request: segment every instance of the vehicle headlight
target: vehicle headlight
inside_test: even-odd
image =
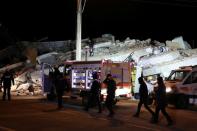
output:
[[[171,87],[167,87],[166,90],[167,94],[168,93],[172,91],[172,88]]]

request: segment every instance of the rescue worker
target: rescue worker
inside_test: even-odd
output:
[[[113,79],[111,74],[107,74],[107,76],[105,80],[103,82],[107,87],[107,92],[106,105],[109,111],[109,115],[107,116],[112,117],[113,117],[114,113],[113,108],[114,99],[115,97],[116,83]]]
[[[55,97],[55,89],[56,89],[58,85],[58,81],[61,74],[58,68],[59,67],[54,67],[54,71],[52,76],[52,80],[53,86],[51,88],[51,92],[50,90],[51,95]]]
[[[138,79],[140,86],[139,90],[140,100],[138,104],[138,106],[136,114],[134,114],[134,117],[139,117],[140,112],[142,104],[144,104],[144,106],[152,115],[152,120],[154,117],[154,113],[148,106],[148,91],[147,86],[143,79],[143,77],[139,77]]]
[[[67,86],[66,80],[63,78],[63,74],[59,74],[57,77],[56,94],[57,93],[58,106],[57,109],[59,109],[63,108],[63,104],[62,106],[63,102],[62,100],[63,98],[64,91]]]
[[[160,109],[162,113],[166,118],[168,122],[168,126],[172,125],[173,123],[172,119],[171,118],[166,111],[165,108],[167,104],[166,97],[166,89],[165,85],[163,81],[163,78],[162,77],[158,77],[157,80],[157,84],[158,84],[156,92],[156,104],[155,117],[155,121],[153,122],[157,123],[158,121]]]
[[[55,87],[57,85],[59,77],[61,74],[58,68],[59,67],[54,67],[53,79]]]
[[[93,73],[93,81],[91,87],[89,96],[88,101],[88,103],[85,109],[87,112],[89,108],[93,102],[97,102],[96,103],[98,107],[98,113],[101,113],[102,111],[101,106],[101,102],[100,98],[101,94],[101,84],[98,79],[98,75],[97,72]]]
[[[4,102],[6,98],[6,94],[7,95],[9,102],[11,99],[10,91],[11,89],[11,81],[14,86],[14,78],[12,73],[10,73],[7,69],[6,71],[3,75],[1,79],[1,81],[3,84],[3,100]]]
[[[49,79],[51,83],[51,85],[49,91],[50,92],[47,96],[48,100],[54,100],[56,98],[57,94],[56,95],[56,90],[58,83],[59,76],[61,75],[61,74],[57,66],[54,67],[54,72],[49,72]]]

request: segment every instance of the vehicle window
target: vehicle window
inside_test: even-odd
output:
[[[192,83],[197,83],[197,71],[195,72],[193,72],[192,75]]]
[[[168,80],[174,80],[172,81],[176,80],[180,80],[180,81],[184,79],[187,75],[189,72],[190,71],[175,71],[174,73],[169,76]]]
[[[185,84],[191,84],[192,82],[192,76],[190,75],[186,80],[184,83]]]

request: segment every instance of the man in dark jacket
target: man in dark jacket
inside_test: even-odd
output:
[[[171,118],[166,111],[165,108],[167,104],[166,97],[166,89],[165,85],[163,81],[163,78],[162,77],[158,77],[157,80],[158,86],[156,92],[156,103],[155,118],[155,123],[159,122],[158,121],[160,109],[162,113],[166,118],[168,122],[168,126],[172,125],[173,123],[172,119]]]
[[[100,95],[101,91],[101,85],[98,79],[98,75],[95,71],[95,73],[93,73],[93,81],[91,87],[89,96],[88,103],[85,110],[88,111],[89,107],[91,106],[92,102],[96,102],[98,106],[98,113],[101,113],[102,112],[101,105]]]
[[[57,95],[58,103],[58,109],[59,109],[63,108],[63,104],[62,106],[63,102],[63,100],[62,102],[64,91],[67,86],[66,80],[63,78],[63,74],[59,74],[57,77],[56,91]]]
[[[116,87],[116,83],[113,79],[111,74],[107,74],[107,78],[103,81],[104,85],[105,83],[107,87],[107,92],[106,105],[109,111],[110,112],[108,116],[111,117],[114,115],[113,106],[115,95]]]
[[[3,75],[1,79],[1,81],[3,84],[3,88],[4,92],[3,93],[3,99],[4,101],[7,93],[8,99],[9,100],[11,100],[10,92],[11,86],[11,81],[14,86],[14,78],[12,74],[13,73],[10,73],[7,69],[6,71]]]
[[[148,90],[146,85],[143,79],[143,77],[139,77],[138,79],[140,86],[139,90],[140,100],[138,104],[138,106],[136,114],[135,113],[134,117],[139,117],[140,112],[142,104],[144,104],[144,107],[152,114],[152,118],[154,118],[154,113],[148,106]]]
[[[55,86],[57,86],[58,81],[61,74],[58,68],[59,67],[54,67],[53,80]]]

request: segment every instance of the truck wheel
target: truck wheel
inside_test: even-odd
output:
[[[181,95],[177,95],[177,101],[175,103],[176,108],[183,109],[187,108],[189,104],[189,100],[187,96],[182,94]]]

